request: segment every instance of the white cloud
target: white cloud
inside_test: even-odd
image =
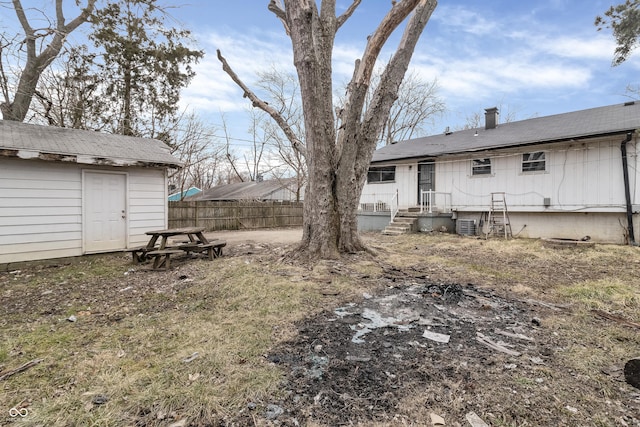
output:
[[[455,32],[463,32],[471,34],[475,36],[480,36],[488,34],[494,34],[499,31],[498,24],[486,18],[475,11],[465,8],[459,6],[455,7],[449,7],[442,5],[437,8],[431,19],[437,20],[441,25],[449,27]]]
[[[291,48],[285,44],[287,40],[272,33],[266,32],[257,37],[251,34],[229,33],[224,34],[213,32],[200,37],[200,42],[205,52],[205,58],[195,66],[196,76],[187,89],[183,91],[181,104],[193,108],[201,109],[209,112],[243,112],[250,104],[248,100],[244,98],[241,90],[222,69],[222,65],[218,59],[216,50],[219,49],[231,67],[244,83],[251,87],[257,79],[257,72],[268,70],[275,66],[279,68],[292,69]]]
[[[480,55],[462,58],[454,54],[445,57],[429,58],[423,55],[411,66],[426,80],[437,79],[439,89],[438,94],[444,99],[448,106],[455,108],[455,104],[480,104],[501,101],[508,103],[510,99],[520,98],[526,94],[555,92],[563,93],[584,87],[589,84],[593,77],[591,71],[588,67],[558,60],[548,56],[543,57],[534,53],[526,53],[487,57]]]
[[[557,37],[549,36],[539,37],[527,35],[529,48],[535,48],[542,54],[547,54],[565,58],[591,60],[611,60],[615,48],[615,44],[612,38],[598,34],[596,35],[574,36],[561,36]]]
[[[637,75],[640,68],[640,52],[630,58],[627,63],[612,70],[609,65],[616,45],[611,35],[595,32],[591,18],[567,22],[562,21],[565,0],[550,0],[533,9],[530,5],[519,4],[520,11],[502,11],[473,3],[456,6],[443,2],[436,10],[416,50],[411,66],[426,80],[438,79],[439,94],[448,105],[470,105],[471,109],[501,100],[508,104],[514,101],[525,103],[531,111],[544,113],[541,109],[553,106],[560,97],[568,97],[576,106],[566,104],[566,109],[579,108],[589,103],[613,103],[611,94],[624,92],[624,75]],[[223,71],[214,51],[219,47],[237,74],[252,87],[258,71],[279,68],[293,72],[291,43],[280,27],[266,27],[212,32],[201,38],[207,57],[196,68],[198,75],[183,96],[184,102],[207,111],[244,114],[249,104],[239,89]],[[363,26],[350,27],[353,32],[341,32],[335,46],[333,59],[334,85],[338,88],[352,77],[355,60],[361,57],[366,40]],[[380,63],[388,61],[395,47],[393,40],[380,56]],[[599,100],[590,101],[589,96]]]

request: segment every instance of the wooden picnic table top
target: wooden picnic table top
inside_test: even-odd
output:
[[[169,236],[195,234],[201,233],[206,229],[203,227],[185,227],[181,228],[170,229],[147,231],[146,234],[150,235]]]

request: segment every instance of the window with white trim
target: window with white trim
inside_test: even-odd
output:
[[[492,167],[491,158],[485,158],[481,159],[473,159],[471,167],[472,171],[472,176],[482,176],[491,175],[492,171]]]
[[[367,174],[367,183],[371,183],[390,182],[395,181],[396,166],[387,166],[385,167],[370,167]]]
[[[522,172],[535,172],[540,171],[544,172],[546,169],[546,157],[545,152],[541,151],[537,151],[539,152],[523,153],[522,158]]]

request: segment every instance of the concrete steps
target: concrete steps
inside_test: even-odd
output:
[[[412,215],[406,212],[399,212],[396,216],[393,221],[389,223],[382,232],[382,234],[389,235],[398,235],[412,233],[416,231],[417,215]]]

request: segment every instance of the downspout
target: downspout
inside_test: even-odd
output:
[[[635,239],[633,224],[633,213],[631,200],[628,167],[626,144],[632,140],[633,132],[629,132],[621,143],[621,148],[623,172],[625,190],[626,208],[626,212],[628,227],[629,241],[629,245],[634,246],[639,246]]]

